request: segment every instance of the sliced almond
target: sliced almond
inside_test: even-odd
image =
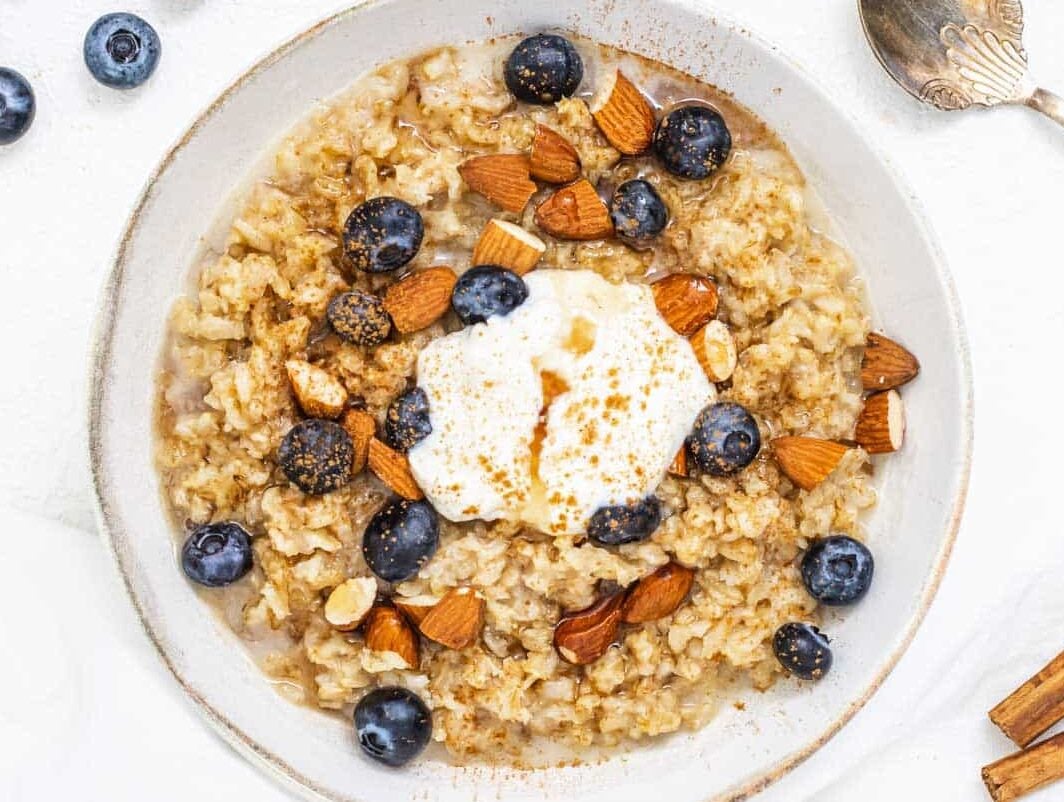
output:
[[[622,608],[622,622],[632,624],[638,624],[663,618],[673,613],[686,598],[693,584],[694,578],[694,571],[676,563],[670,562],[637,582],[626,595]]]
[[[425,328],[440,319],[450,307],[452,293],[457,279],[456,273],[450,267],[438,266],[414,272],[389,287],[383,296],[383,306],[390,316],[395,327],[401,333],[411,333]]]
[[[772,441],[772,447],[776,462],[785,475],[795,484],[802,489],[808,491],[813,489],[826,479],[837,466],[848,450],[847,446],[833,441],[809,437],[789,436],[778,438]]]
[[[415,597],[397,597],[393,599],[394,605],[409,618],[415,626],[419,626],[421,622],[432,608],[438,603],[439,599],[429,596],[419,596]]]
[[[689,476],[688,460],[687,455],[687,445],[681,447],[668,469],[668,473],[676,476],[685,477]]]
[[[536,209],[534,221],[546,232],[561,239],[574,240],[591,240],[604,238],[613,234],[613,226],[607,207],[588,180],[581,178],[576,181],[559,189]]]
[[[695,354],[710,381],[716,383],[723,382],[731,377],[737,365],[738,355],[734,339],[726,325],[718,320],[712,320],[691,336],[690,341]]]
[[[400,612],[393,607],[380,605],[372,608],[366,618],[364,629],[364,639],[366,647],[373,651],[396,653],[405,663],[408,668],[416,668],[419,664],[419,644],[417,634]]]
[[[340,631],[348,631],[356,629],[362,622],[371,609],[376,598],[378,588],[376,580],[370,577],[360,577],[347,580],[332,590],[324,606],[324,616],[327,622]]]
[[[715,317],[718,305],[718,293],[715,284],[708,278],[687,274],[671,274],[651,285],[655,302],[659,312],[668,324],[682,336],[690,337]]]
[[[349,395],[342,383],[326,371],[303,360],[291,359],[285,363],[286,371],[294,393],[301,408],[308,416],[322,418],[337,418],[343,411]]]
[[[581,175],[581,164],[579,154],[570,142],[551,128],[538,123],[533,141],[530,156],[530,172],[533,177],[549,183],[564,184],[575,180]]]
[[[485,603],[483,597],[471,587],[460,587],[448,591],[439,602],[428,611],[419,624],[420,631],[426,637],[451,649],[459,650],[468,647],[478,639],[483,625]]]
[[[351,438],[354,449],[354,456],[352,470],[352,475],[359,473],[365,468],[367,461],[370,441],[374,436],[376,429],[376,422],[373,416],[364,410],[358,409],[347,409],[341,419],[341,424]]]
[[[855,431],[855,439],[859,445],[871,454],[891,453],[900,449],[903,443],[905,430],[905,417],[903,401],[895,389],[869,396],[865,401],[864,407],[858,418]]]
[[[637,155],[648,149],[651,143],[656,123],[654,109],[644,95],[623,73],[618,70],[605,81],[590,103],[590,110],[600,130],[613,147],[624,155]]]
[[[519,275],[523,275],[535,267],[546,249],[545,243],[534,235],[514,223],[492,218],[484,228],[473,250],[472,261],[473,265],[497,265],[508,269]]]
[[[575,665],[584,665],[592,663],[604,654],[616,640],[622,614],[622,606],[625,596],[622,590],[601,599],[591,606],[583,610],[565,614],[556,625],[553,642],[558,653],[564,660]]]
[[[393,449],[375,437],[370,440],[368,450],[368,464],[371,471],[385,484],[401,497],[408,500],[421,500],[424,496],[414,478],[406,455]]]
[[[902,346],[887,337],[873,332],[868,335],[861,367],[861,378],[864,389],[878,391],[893,389],[913,380],[920,372],[920,365],[915,356]]]
[[[470,189],[482,195],[505,210],[517,214],[522,212],[528,201],[537,189],[530,177],[530,158],[523,154],[494,154],[471,158],[460,165],[458,170]]]

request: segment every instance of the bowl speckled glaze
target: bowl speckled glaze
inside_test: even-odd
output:
[[[957,299],[931,234],[909,192],[842,109],[776,49],[692,3],[655,0],[557,0],[551,3],[503,0],[480,6],[463,0],[384,0],[362,4],[322,22],[272,53],[232,86],[197,120],[152,176],[127,226],[103,297],[93,362],[90,432],[100,523],[141,621],[167,667],[214,727],[240,751],[308,798],[336,800],[566,800],[667,798],[676,802],[743,799],[774,781],[832,737],[871,696],[909,643],[940,581],[959,522],[969,472],[972,432],[970,364]],[[922,359],[923,373],[905,392],[910,432],[904,451],[882,464],[876,478],[881,501],[867,524],[877,558],[877,582],[862,605],[825,621],[837,653],[833,673],[814,687],[782,681],[766,694],[746,694],[744,709],[725,703],[716,719],[700,731],[659,739],[595,763],[526,773],[510,769],[458,768],[428,757],[400,772],[361,759],[349,723],[288,702],[275,691],[222,621],[209,614],[180,572],[152,458],[154,381],[169,305],[184,289],[206,233],[216,231],[280,137],[318,103],[348,86],[356,76],[379,63],[438,45],[559,27],[665,62],[730,91],[774,128],[791,149],[840,229],[867,282],[876,328],[897,334]]]

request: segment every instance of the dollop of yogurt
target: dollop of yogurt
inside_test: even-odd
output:
[[[583,534],[594,511],[604,506],[628,503],[649,496],[660,483],[700,411],[717,397],[687,341],[670,328],[658,312],[648,285],[611,284],[594,272],[544,269],[525,275],[529,293],[525,302],[508,316],[496,317],[432,341],[419,355],[416,380],[428,397],[432,433],[409,451],[413,476],[440,514],[453,521],[504,519],[519,522],[553,535]]]

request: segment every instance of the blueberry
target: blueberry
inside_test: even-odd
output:
[[[652,184],[645,180],[635,179],[621,184],[616,190],[610,203],[610,215],[618,237],[632,245],[645,245],[663,231],[668,221],[668,211],[662,199]]]
[[[437,515],[431,505],[424,501],[395,500],[387,504],[372,517],[363,536],[363,555],[371,570],[380,578],[390,582],[399,582],[414,576],[418,571],[435,553],[439,542],[439,531]]]
[[[141,85],[150,78],[158,63],[161,51],[161,44],[157,33],[153,27],[140,17],[129,13],[112,13],[101,17],[89,28],[84,40],[83,51],[85,63],[92,74],[99,82],[116,89],[129,89]]]
[[[366,201],[352,211],[346,220],[343,233],[344,250],[356,268],[369,273],[380,273],[394,271],[410,262],[420,249],[424,234],[424,225],[421,215],[413,206],[399,199],[390,197],[377,197]]]
[[[778,660],[785,670],[799,678],[809,680],[819,680],[830,670],[833,660],[828,638],[816,627],[809,623],[785,623],[776,632],[773,639],[773,649]]]
[[[523,279],[514,272],[495,265],[480,265],[472,268],[464,273],[456,282],[452,295],[452,305],[459,318],[467,325],[483,322],[493,315],[505,316],[523,303],[528,296],[528,289]]]
[[[563,37],[551,34],[538,34],[525,39],[518,44],[507,59],[504,71],[504,77],[508,88],[518,99],[535,104],[551,104],[571,95],[576,91],[583,77],[583,66],[581,58],[572,43]]]
[[[698,104],[678,107],[663,118],[654,133],[653,150],[665,169],[678,177],[690,179],[704,179],[716,171],[728,158],[732,145],[731,135],[722,116],[716,110]]]
[[[733,402],[718,402],[707,407],[699,414],[688,442],[691,455],[698,468],[715,476],[725,476],[737,473],[753,461],[760,450],[761,440],[758,426],[752,415],[742,406]]]
[[[838,535],[819,539],[808,549],[801,562],[801,571],[804,583],[810,594],[818,601],[827,605],[836,606],[853,604],[863,598],[870,586],[873,577],[874,563],[873,556],[867,547],[850,537]]]
[[[392,447],[403,452],[407,451],[431,433],[432,427],[429,416],[429,408],[427,395],[423,389],[416,387],[396,398],[389,407],[384,422],[385,441]]]
[[[20,138],[30,128],[35,116],[35,97],[30,83],[19,73],[9,68],[0,68],[0,146],[11,144]]]
[[[195,582],[210,587],[220,587],[228,585],[243,577],[252,568],[253,560],[250,534],[239,524],[232,521],[198,525],[186,539],[181,552],[181,563],[186,576]]]
[[[361,699],[355,709],[354,720],[356,735],[363,752],[371,758],[392,767],[402,766],[420,754],[428,744],[432,733],[431,712],[419,696],[402,687],[383,687],[371,691]]]
[[[379,345],[388,337],[392,326],[391,320],[380,298],[369,293],[356,290],[335,296],[327,306],[327,318],[332,328],[341,339],[352,344],[368,347]]]
[[[306,494],[320,495],[337,489],[350,482],[353,464],[354,449],[350,436],[340,425],[332,421],[320,419],[307,419],[295,424],[284,437],[278,451],[278,461],[287,478]]]
[[[591,539],[603,545],[620,545],[645,540],[658,528],[662,518],[660,502],[656,497],[649,497],[643,500],[627,505],[608,506],[599,509],[592,515],[588,528],[588,534]]]

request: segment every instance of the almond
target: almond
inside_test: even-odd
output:
[[[462,177],[471,190],[480,194],[505,210],[517,214],[521,213],[529,200],[536,190],[536,186],[530,178],[530,162],[528,157],[522,154],[494,154],[471,158],[460,165],[458,169]]]
[[[858,418],[855,431],[855,441],[870,454],[892,453],[900,449],[903,443],[905,430],[905,419],[904,406],[900,395],[894,389],[885,392],[873,394],[866,399],[864,407]]]
[[[497,265],[508,269],[519,275],[523,275],[535,267],[546,249],[545,243],[534,235],[514,223],[492,218],[484,228],[473,250],[472,265]]]
[[[601,599],[586,609],[563,615],[556,626],[553,640],[556,650],[563,659],[575,665],[584,665],[592,663],[604,654],[616,640],[622,613],[622,606],[625,596],[622,590]]]
[[[676,476],[685,477],[689,476],[688,462],[687,457],[687,448],[684,444],[676,455],[668,469],[668,473]]]
[[[648,149],[651,143],[656,123],[654,109],[644,95],[624,74],[618,70],[608,78],[592,100],[590,110],[600,130],[613,147],[624,155],[637,155]]]
[[[690,341],[695,354],[710,381],[716,383],[723,382],[731,377],[737,365],[738,355],[734,340],[727,326],[719,320],[712,320],[691,336]]]
[[[323,369],[302,360],[292,359],[284,364],[291,385],[301,409],[310,417],[329,418],[336,418],[342,413],[348,397],[347,391],[341,382]]]
[[[864,389],[878,391],[893,389],[910,381],[918,375],[921,366],[915,356],[902,346],[885,336],[875,333],[869,333],[861,366],[861,378]]]
[[[537,124],[530,155],[530,172],[533,177],[549,183],[563,184],[576,180],[581,175],[581,163],[578,153],[571,143],[551,128]]]
[[[392,601],[398,609],[406,615],[415,626],[419,626],[421,622],[431,609],[438,603],[439,599],[429,596],[419,596],[407,598],[396,598]]]
[[[448,591],[438,603],[430,609],[421,621],[419,627],[424,636],[451,649],[459,650],[468,647],[478,639],[483,623],[485,602],[482,596],[471,587],[460,587]]]
[[[847,446],[833,441],[809,437],[790,436],[777,438],[771,442],[776,462],[784,474],[795,484],[802,489],[808,491],[813,489],[826,479],[837,466],[848,450]]]
[[[373,436],[368,445],[368,464],[371,471],[385,484],[401,497],[408,500],[419,500],[424,497],[411,472],[409,462],[406,455],[391,448]]]
[[[357,628],[369,612],[376,598],[378,588],[376,580],[370,577],[360,577],[347,580],[332,590],[326,601],[324,608],[324,616],[327,622],[339,631],[349,631]]]
[[[639,624],[659,619],[672,614],[686,598],[693,584],[694,578],[694,571],[676,563],[670,562],[637,582],[626,595],[622,608],[622,619],[624,623]]]
[[[375,652],[391,652],[397,654],[406,664],[408,668],[417,668],[419,664],[419,646],[417,634],[400,612],[393,607],[382,605],[372,607],[366,618],[364,629],[364,639],[366,647]]]
[[[613,234],[613,227],[607,207],[598,195],[595,189],[586,179],[582,178],[558,190],[536,209],[535,222],[546,232],[561,239],[574,240],[591,240],[604,238]]]
[[[450,309],[451,297],[458,276],[450,267],[439,266],[425,269],[410,274],[388,288],[383,296],[383,306],[390,316],[397,331],[404,334],[421,330],[435,322]]]
[[[364,410],[356,409],[348,409],[341,419],[341,424],[352,440],[354,455],[352,470],[352,475],[359,473],[366,467],[370,442],[376,432],[376,422],[373,416]]]
[[[671,274],[651,285],[656,305],[660,314],[671,327],[683,336],[690,337],[717,315],[718,295],[715,284],[707,278],[688,274]]]

